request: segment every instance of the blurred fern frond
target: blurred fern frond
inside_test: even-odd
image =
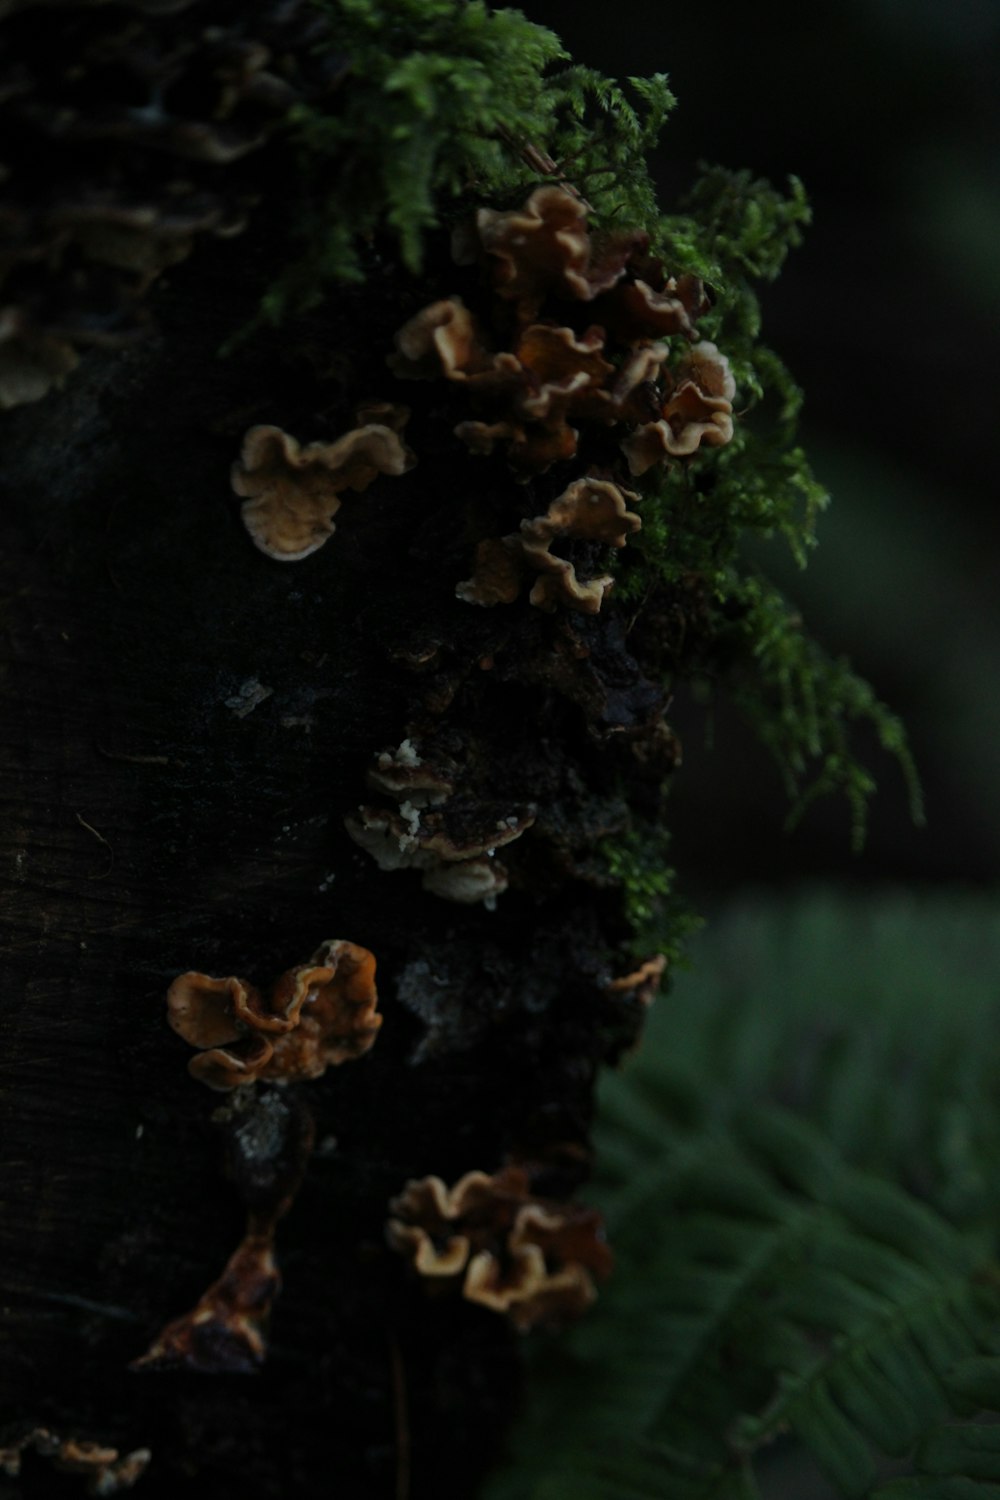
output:
[[[598,1140],[603,1206],[618,1259],[617,1275],[592,1320],[538,1352],[514,1466],[494,1479],[489,1500],[761,1500],[823,1500],[838,1495],[876,1500],[995,1500],[1000,1491],[1000,1273],[995,1259],[1000,1213],[1000,1095],[998,1080],[1000,918],[986,898],[916,903],[895,899],[860,903],[817,897],[789,906],[742,910],[702,940],[697,967],[664,1002],[637,1060],[605,1085]]]

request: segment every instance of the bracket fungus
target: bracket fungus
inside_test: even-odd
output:
[[[538,574],[529,594],[529,603],[550,613],[560,605],[587,614],[597,613],[614,582],[609,574],[581,580],[572,561],[552,551],[554,544],[576,542],[621,548],[629,535],[641,529],[641,519],[627,508],[627,500],[637,501],[640,497],[607,481],[588,477],[576,480],[552,501],[545,515],[521,522],[520,533],[479,543],[472,576],[456,586],[456,596],[463,601],[487,607],[516,600],[527,572]]]
[[[641,230],[609,235],[595,242],[587,226],[589,207],[581,198],[564,187],[549,184],[535,189],[522,208],[508,211],[479,209],[474,223],[481,253],[489,266],[497,296],[516,303],[521,317],[533,314],[549,294],[567,300],[589,301],[612,288],[623,276],[630,257],[640,247],[644,249],[649,239]]]
[[[23,1453],[29,1449],[50,1460],[57,1471],[86,1477],[88,1495],[99,1497],[112,1496],[132,1488],[147,1468],[152,1455],[149,1448],[138,1448],[120,1457],[118,1449],[89,1439],[61,1438],[47,1428],[36,1427],[14,1441],[0,1446],[0,1473],[9,1478],[20,1477]]]
[[[193,1309],[168,1323],[145,1353],[129,1367],[136,1371],[161,1371],[181,1368],[198,1372],[243,1374],[256,1372],[266,1356],[265,1331],[274,1301],[281,1288],[281,1277],[273,1251],[274,1223],[269,1219],[258,1225],[252,1217],[247,1233],[227,1263],[220,1277],[207,1289]]]
[[[226,1175],[235,1186],[248,1211],[245,1235],[223,1270],[191,1310],[170,1321],[155,1338],[146,1353],[132,1363],[132,1370],[154,1372],[183,1369],[204,1373],[254,1374],[266,1357],[266,1333],[273,1304],[282,1286],[274,1248],[277,1225],[290,1209],[301,1186],[315,1142],[315,1121],[300,1097],[277,1088],[261,1092],[246,1089],[217,1110],[212,1118],[226,1132]]]
[[[483,903],[489,910],[508,885],[508,873],[494,852],[518,839],[535,822],[535,808],[529,804],[510,805],[492,798],[481,799],[462,786],[460,768],[451,761],[422,759],[418,742],[408,738],[396,750],[382,752],[368,773],[369,785],[396,800],[397,809],[362,805],[344,821],[352,841],[372,856],[381,871],[420,870],[424,890],[459,904]]]
[[[399,476],[411,468],[416,460],[399,435],[409,416],[406,408],[382,404],[360,408],[357,426],[332,443],[314,442],[302,447],[296,439],[274,425],[257,425],[245,434],[241,456],[232,469],[231,481],[234,492],[243,498],[242,520],[254,544],[271,558],[286,562],[301,560],[321,547],[335,530],[333,517],[339,512],[343,490],[364,491],[380,475]]]
[[[603,1236],[602,1218],[596,1211],[531,1195],[529,1174],[521,1167],[507,1166],[493,1175],[473,1170],[451,1188],[436,1176],[408,1180],[402,1192],[390,1202],[386,1233],[389,1246],[409,1259],[418,1275],[443,1285],[461,1285],[462,1297],[506,1316],[522,1332],[541,1324],[561,1324],[583,1313],[596,1297],[594,1278],[603,1279],[610,1273],[613,1258]]]
[[[200,1052],[189,1064],[190,1074],[214,1090],[227,1091],[258,1079],[281,1082],[316,1079],[329,1068],[365,1054],[374,1043],[383,1018],[376,1013],[375,958],[367,949],[341,939],[324,942],[308,964],[289,969],[276,981],[266,1000],[257,989],[238,977],[214,978],[191,970],[174,980],[167,993],[168,1020],[175,1031]]]
[[[473,454],[488,455],[501,445],[516,476],[522,481],[576,455],[583,425],[630,429],[621,444],[634,474],[642,473],[655,463],[694,454],[701,444],[719,446],[731,440],[733,385],[725,361],[712,344],[693,345],[673,376],[674,339],[687,348],[698,338],[696,323],[709,303],[701,280],[687,273],[673,278],[648,251],[648,236],[640,231],[593,235],[588,226],[589,206],[566,188],[550,185],[535,190],[522,208],[508,211],[482,209],[453,241],[453,256],[462,264],[480,264],[494,301],[488,318],[480,319],[457,295],[428,305],[398,330],[389,365],[400,379],[446,379],[462,389],[475,414],[455,425],[454,433]],[[591,325],[578,333],[581,303]]]
[[[627,975],[608,981],[606,988],[609,993],[621,998],[637,1001],[642,1007],[648,1008],[656,998],[668,962],[664,954],[658,954],[640,964],[638,968]]]
[[[733,403],[736,389],[727,358],[710,341],[694,345],[680,364],[676,378],[661,405],[659,419],[639,426],[622,444],[632,475],[640,475],[665,458],[691,456],[703,443],[707,446],[725,446],[733,436]]]

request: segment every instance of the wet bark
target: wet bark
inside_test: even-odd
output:
[[[517,1393],[518,1339],[496,1315],[451,1296],[428,1297],[384,1242],[386,1203],[410,1176],[494,1169],[512,1155],[545,1163],[549,1191],[566,1194],[584,1175],[594,1070],[634,1033],[642,1006],[607,989],[628,935],[593,850],[629,818],[622,784],[651,799],[630,748],[658,722],[664,699],[638,672],[613,611],[591,621],[459,604],[453,584],[468,573],[470,514],[510,505],[504,464],[465,457],[451,444],[447,393],[413,388],[415,470],[346,500],[333,540],[307,560],[286,566],[256,552],[243,530],[227,471],[251,422],[275,422],[307,441],[345,431],[358,398],[403,398],[384,372],[392,331],[428,296],[373,259],[368,286],[336,297],[321,317],[218,358],[218,348],[250,315],[279,247],[251,237],[201,253],[158,297],[159,336],[126,352],[91,354],[63,392],[5,417],[2,573],[2,1043],[0,1245],[4,1330],[0,1351],[0,1411],[10,1433],[35,1427],[152,1454],[140,1495],[307,1496],[329,1483],[342,1496],[468,1495],[499,1448]],[[186,968],[268,982],[330,938],[347,938],[376,954],[384,1026],[373,1052],[311,1084],[260,1087],[310,1111],[317,1141],[296,1200],[276,1231],[284,1287],[272,1313],[268,1359],[255,1375],[129,1369],[166,1322],[194,1305],[241,1240],[249,1191],[233,1158],[233,1120],[187,1072],[190,1049],[165,1026],[164,989]],[[427,894],[414,871],[383,872],[346,834],[343,819],[367,799],[366,768],[415,730],[446,743],[475,797],[536,808],[536,825],[510,850],[511,886],[492,911]],[[9,1493],[49,1494],[83,1484],[29,1451]]]

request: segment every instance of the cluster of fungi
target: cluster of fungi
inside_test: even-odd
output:
[[[468,291],[436,299],[406,318],[385,358],[386,382],[441,385],[457,453],[505,467],[504,498],[460,527],[468,576],[452,575],[451,598],[464,606],[552,616],[564,694],[585,709],[595,739],[622,729],[662,746],[664,695],[641,679],[612,633],[602,647],[612,672],[639,685],[613,711],[595,649],[572,622],[599,615],[615,584],[607,559],[641,529],[637,483],[651,471],[731,441],[735,387],[725,356],[696,332],[709,299],[696,276],[667,274],[641,231],[591,231],[588,206],[571,187],[544,184],[516,209],[481,208],[452,238],[452,260]],[[149,322],[144,296],[162,272],[186,256],[198,238],[239,233],[254,202],[253,177],[230,172],[224,192],[210,168],[251,158],[297,101],[319,99],[340,84],[339,67],[311,45],[328,24],[318,11],[292,0],[219,33],[213,47],[183,39],[186,1],[135,0],[128,25],[100,7],[80,6],[73,22],[84,63],[75,76],[31,49],[31,26],[21,27],[28,66],[8,76],[0,110],[74,186],[39,203],[29,190],[33,168],[17,147],[3,167],[10,191],[0,224],[0,406],[34,401],[67,378],[86,346],[125,344]],[[228,1100],[222,1109],[268,1136],[268,1150],[235,1172],[247,1213],[245,1237],[192,1310],[168,1323],[133,1368],[248,1372],[263,1362],[270,1309],[281,1285],[274,1234],[299,1189],[314,1142],[313,1120],[297,1088],[370,1051],[381,1029],[373,953],[348,941],[329,941],[263,992],[244,979],[189,972],[173,981],[167,999],[169,1025],[195,1050],[190,1075]],[[612,1262],[596,1212],[534,1193],[530,1168],[508,1164],[495,1172],[469,1171],[451,1189],[437,1175],[410,1179],[388,1206],[387,1242],[427,1284],[504,1315],[518,1330],[569,1320],[590,1305]],[[445,715],[457,688],[438,672],[423,718],[407,725],[398,745],[373,753],[366,776],[370,799],[344,820],[349,837],[384,871],[417,870],[424,892],[453,903],[493,908],[511,880],[503,852],[527,834],[550,842],[567,869],[575,869],[532,785],[494,786],[487,740],[452,734]],[[332,440],[303,441],[273,424],[250,427],[230,476],[247,533],[260,551],[280,563],[297,563],[327,544],[346,496],[408,474],[421,457],[408,443],[409,406],[382,393],[355,409],[353,425]],[[146,1457],[60,1442],[41,1429],[24,1439],[64,1468],[91,1474],[95,1494],[128,1486]],[[665,966],[656,955],[622,978],[601,980],[607,996],[648,1006]],[[409,650],[404,666],[418,674],[440,653],[441,641]],[[10,43],[32,5],[12,0]],[[110,91],[99,106],[87,92],[104,69]],[[166,173],[144,170],[150,151],[168,164]],[[564,477],[559,489],[542,480],[554,466]]]
[[[32,1452],[49,1461],[57,1472],[84,1477],[88,1494],[95,1497],[109,1497],[131,1489],[146,1470],[151,1457],[150,1449],[136,1449],[123,1455],[117,1448],[89,1439],[62,1437],[47,1428],[36,1427],[22,1434],[15,1442],[0,1445],[0,1473],[13,1479],[20,1477],[24,1453]]]
[[[522,519],[520,530],[479,544],[472,578],[456,586],[459,599],[486,606],[515,602],[526,576],[535,575],[529,603],[552,612],[559,606],[595,614],[613,583],[611,577],[578,580],[573,563],[551,550],[558,540],[621,547],[642,521],[627,508],[640,497],[617,482],[616,465],[624,457],[630,476],[642,476],[655,466],[727,444],[732,439],[735,386],[725,355],[710,341],[696,341],[696,321],[708,305],[703,284],[695,276],[670,277],[648,249],[648,237],[642,230],[591,236],[586,203],[565,187],[543,186],[518,211],[479,210],[473,223],[454,234],[455,262],[479,266],[487,291],[483,315],[474,314],[457,295],[429,304],[398,330],[388,367],[399,381],[449,380],[476,415],[455,424],[454,435],[472,454],[489,455],[501,448],[514,475],[522,483],[578,456],[582,426],[612,440],[612,450],[552,501],[544,515]],[[251,428],[233,476],[234,491],[244,497],[243,519],[256,545],[276,559],[294,561],[324,544],[344,488],[364,489],[377,473],[401,474],[416,460],[397,436],[410,413],[386,402],[357,414],[355,427],[332,444],[301,444],[276,427]]]
[[[398,382],[447,381],[471,415],[453,425],[454,439],[471,455],[503,454],[515,480],[507,499],[512,526],[474,541],[471,576],[453,582],[457,600],[485,608],[515,605],[526,592],[529,605],[549,614],[596,615],[614,586],[614,576],[596,565],[641,529],[640,494],[625,484],[655,468],[731,441],[735,387],[726,358],[710,341],[698,340],[696,323],[709,302],[702,283],[692,275],[670,276],[649,249],[644,231],[591,233],[587,205],[567,186],[538,187],[519,210],[482,209],[453,235],[453,260],[478,280],[479,310],[471,311],[459,295],[434,301],[398,329],[387,364]],[[420,869],[423,887],[446,900],[492,906],[508,885],[507,869],[494,852],[521,836],[536,819],[530,793],[467,816],[461,802],[468,789],[464,768],[431,766],[416,750],[410,727],[398,750],[381,751],[368,774],[369,785],[397,805],[363,805],[345,821],[350,836],[385,870]],[[332,442],[308,442],[266,424],[249,429],[231,480],[254,545],[276,560],[290,562],[307,556],[328,541],[345,490],[363,491],[379,476],[403,476],[419,459],[401,437],[411,411],[382,399],[358,408],[354,427]],[[579,463],[585,468],[533,515],[530,484],[554,466]]]
[[[595,1299],[594,1279],[609,1275],[613,1259],[603,1237],[600,1214],[571,1203],[551,1201],[532,1195],[529,1172],[522,1166],[506,1166],[492,1176],[476,1170],[465,1175],[450,1190],[438,1176],[410,1180],[389,1206],[388,1237],[391,1246],[405,1256],[430,1286],[460,1287],[465,1299],[508,1316],[513,1325],[524,1332],[540,1324],[564,1322],[585,1310]]]
[[[375,981],[375,958],[369,950],[340,939],[324,942],[308,962],[283,973],[266,994],[236,975],[218,979],[195,971],[180,975],[167,994],[168,1018],[173,1029],[197,1051],[188,1068],[192,1076],[212,1090],[227,1094],[238,1093],[237,1124],[241,1108],[251,1112],[246,1129],[233,1131],[234,1150],[252,1156],[253,1171],[238,1161],[231,1174],[242,1187],[247,1210],[247,1231],[219,1277],[203,1294],[193,1309],[168,1323],[132,1368],[157,1370],[183,1368],[207,1372],[245,1373],[258,1368],[266,1354],[266,1326],[282,1281],[274,1253],[275,1229],[295,1200],[314,1144],[314,1126],[308,1107],[275,1091],[256,1101],[251,1097],[257,1081],[283,1085],[317,1080],[330,1068],[365,1055],[372,1048],[382,1024]],[[262,1142],[252,1142],[255,1129]]]
[[[480,279],[479,311],[454,295],[426,305],[399,328],[387,364],[396,381],[449,383],[466,411],[451,431],[470,456],[501,456],[512,476],[506,504],[520,523],[473,541],[471,576],[453,582],[456,600],[486,609],[526,603],[548,615],[597,616],[615,581],[593,564],[642,528],[633,482],[655,468],[725,444],[732,438],[735,386],[724,354],[697,336],[696,322],[709,302],[697,277],[667,275],[642,232],[591,234],[586,203],[569,188],[546,184],[515,211],[483,209],[453,236],[453,260]],[[451,1188],[438,1176],[410,1179],[388,1206],[387,1240],[431,1288],[459,1289],[465,1299],[506,1316],[518,1330],[567,1321],[589,1306],[612,1264],[597,1212],[533,1194],[530,1169],[508,1164],[492,1174],[471,1170]],[[373,954],[348,942],[327,942],[304,964],[285,972],[265,996],[244,980],[185,973],[168,991],[169,1024],[197,1050],[189,1071],[209,1088],[243,1098],[254,1085],[308,1082],[371,1049],[379,1030]],[[534,827],[539,808],[531,796],[483,799],[467,765],[411,725],[398,746],[373,756],[367,784],[383,801],[363,805],[345,821],[349,835],[384,871],[419,870],[424,890],[449,901],[493,907],[509,882],[498,853]],[[246,529],[258,549],[283,564],[306,558],[329,541],[345,492],[363,493],[377,479],[403,476],[419,459],[402,436],[412,413],[405,405],[382,399],[357,407],[354,426],[333,441],[303,442],[273,424],[251,427],[231,475]],[[289,1115],[283,1127],[295,1144],[262,1201],[251,1204],[246,1235],[223,1272],[192,1311],[167,1326],[137,1367],[253,1368],[264,1358],[266,1321],[280,1282],[273,1249],[275,1225],[292,1201],[312,1144],[310,1129]],[[665,967],[659,954],[604,989],[648,1006]],[[534,485],[553,465],[583,465],[538,513],[531,513]],[[570,635],[577,659],[590,649]]]

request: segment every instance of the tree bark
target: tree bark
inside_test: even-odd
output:
[[[360,1498],[468,1494],[497,1452],[517,1395],[517,1337],[497,1315],[452,1296],[429,1297],[383,1239],[388,1202],[409,1177],[494,1170],[509,1157],[540,1163],[546,1191],[565,1196],[584,1176],[594,1071],[636,1033],[642,1003],[608,988],[627,941],[617,896],[592,860],[597,841],[626,825],[623,767],[636,805],[651,808],[658,779],[630,757],[660,718],[664,695],[640,675],[613,611],[592,619],[471,608],[454,599],[454,582],[468,573],[470,511],[506,504],[504,464],[465,457],[446,438],[455,419],[436,386],[413,389],[415,470],[346,499],[332,541],[302,563],[276,564],[249,544],[227,477],[246,427],[272,421],[307,442],[345,431],[358,398],[401,399],[383,363],[394,330],[415,308],[392,267],[373,254],[368,285],[280,335],[257,336],[225,360],[217,350],[250,317],[281,238],[260,233],[200,252],[156,298],[161,335],[122,353],[91,353],[63,392],[6,416],[3,542],[3,1063],[0,1228],[5,1332],[0,1350],[0,1407],[9,1443],[35,1428],[152,1455],[138,1483],[142,1496],[306,1496],[323,1486]],[[334,937],[375,953],[384,1025],[372,1053],[311,1083],[262,1086],[237,1109],[187,1076],[190,1049],[166,1027],[163,991],[183,969],[268,982]],[[476,797],[535,808],[536,824],[511,851],[512,886],[492,911],[428,894],[413,871],[384,872],[346,834],[343,820],[364,801],[372,758],[417,731],[448,744]],[[130,1369],[168,1321],[195,1305],[240,1241],[260,1164],[238,1135],[263,1109],[281,1118],[285,1145],[307,1111],[317,1140],[298,1195],[276,1231],[284,1287],[274,1306],[267,1359],[257,1375]],[[83,1484],[28,1448],[10,1494],[62,1493]]]

